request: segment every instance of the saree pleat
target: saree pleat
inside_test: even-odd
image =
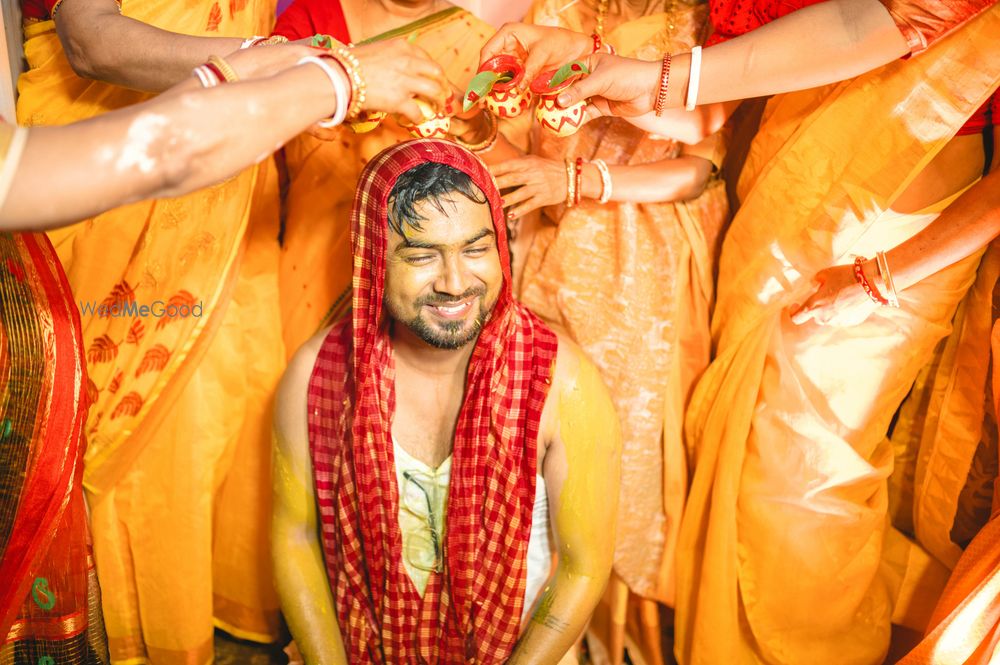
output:
[[[990,333],[994,319],[994,289],[1000,269],[1000,248],[994,243],[984,257],[975,282],[956,313],[952,333],[935,356],[935,360],[924,368],[918,381],[902,406],[892,437],[898,472],[890,485],[894,507],[893,519],[899,528],[913,535],[919,544],[950,569],[956,565],[963,548],[989,517],[996,466],[996,430],[989,404],[990,363],[983,360],[990,357]]]
[[[992,517],[966,548],[955,566],[947,586],[934,612],[927,635],[915,649],[900,661],[900,665],[989,665],[1000,655],[1000,520],[997,513],[1000,500],[994,488]],[[971,311],[968,317],[981,320],[977,313],[987,308],[973,305],[989,303],[991,325],[986,328],[987,352],[991,354],[991,370],[986,379],[987,408],[994,420],[989,425],[996,429],[997,397],[1000,393],[1000,374],[997,370],[996,358],[1000,352],[1000,333],[997,280],[1000,269],[1000,246],[994,241],[984,258],[977,284],[963,305]],[[976,335],[966,337],[956,346],[958,355],[964,355],[961,350],[972,347],[981,351],[981,328],[976,325]],[[961,460],[967,459],[967,454],[955,457]],[[958,443],[967,443],[971,439],[963,438]],[[952,400],[945,400],[945,408]],[[959,402],[969,401],[960,397]]]
[[[900,572],[883,569],[883,540],[887,533],[887,479],[892,467],[892,452],[885,435],[893,413],[938,342],[948,333],[955,308],[973,281],[979,254],[963,260],[901,293],[901,309],[870,309],[837,325],[793,325],[784,310],[805,296],[816,271],[902,242],[929,224],[949,199],[915,215],[894,214],[890,205],[1000,82],[1000,11],[993,7],[916,59],[898,62],[852,80],[814,90],[776,97],[769,104],[741,180],[742,205],[724,240],[713,328],[717,356],[696,388],[686,422],[688,440],[695,453],[695,470],[678,553],[677,655],[681,663],[878,663],[885,656]]]
[[[203,662],[210,658],[213,622],[245,638],[269,641],[278,637],[277,601],[267,555],[270,512],[270,451],[269,401],[283,366],[277,303],[277,182],[268,161],[221,183],[184,197],[131,204],[50,234],[82,312],[84,341],[95,401],[86,426],[88,442],[83,483],[88,492],[94,527],[95,554],[105,595],[105,612],[114,661]],[[25,25],[25,54],[30,68],[19,81],[18,119],[23,124],[66,124],[147,99],[150,95],[75,76],[66,58],[51,20]],[[172,31],[193,35],[242,37],[267,33],[275,15],[272,0],[178,3],[161,0],[124,0],[123,15]],[[100,306],[196,307],[199,313],[188,316],[148,315],[100,316],[95,307]],[[222,345],[241,350],[242,358],[212,351]],[[239,482],[226,482],[231,473],[240,477]],[[178,559],[191,565],[173,566]]]

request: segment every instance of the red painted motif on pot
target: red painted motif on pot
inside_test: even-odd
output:
[[[583,101],[566,108],[558,107],[555,96],[547,96],[541,98],[536,109],[536,118],[541,126],[561,137],[569,136],[576,132],[583,125],[583,112],[586,105]]]
[[[532,100],[532,93],[527,90],[522,91],[513,87],[501,89],[497,85],[488,96],[485,103],[488,109],[495,115],[502,118],[513,118],[520,115],[529,108]]]

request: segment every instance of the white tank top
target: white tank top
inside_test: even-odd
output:
[[[398,519],[402,536],[403,566],[422,598],[431,572],[440,568],[448,489],[452,463],[451,455],[435,470],[408,453],[393,439],[396,474],[400,497]],[[553,554],[549,523],[548,501],[543,476],[537,475],[531,528],[526,557],[526,585],[523,618],[527,617],[551,574]]]

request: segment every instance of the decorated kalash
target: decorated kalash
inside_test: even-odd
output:
[[[561,92],[589,73],[586,64],[580,61],[573,61],[559,68],[542,72],[525,88],[523,84],[524,66],[518,59],[510,55],[500,55],[485,62],[467,88],[463,102],[463,111],[468,111],[476,104],[484,100],[488,111],[501,118],[515,118],[528,110],[536,98],[535,117],[542,127],[561,137],[571,136],[583,125],[585,102],[581,101],[566,108],[560,107],[556,100]]]
[[[535,118],[542,127],[560,137],[572,136],[583,124],[586,101],[581,101],[564,108],[557,103],[558,95],[590,72],[583,61],[572,61],[559,68],[542,72],[525,87],[523,63],[515,56],[504,54],[490,59],[481,65],[464,93],[462,112],[467,113],[477,104],[484,103],[488,112],[497,118],[512,119],[521,116],[537,101],[535,108]],[[451,127],[451,116],[444,112],[437,112],[424,102],[416,100],[426,119],[418,124],[413,124],[401,117],[396,120],[415,138],[448,138]],[[362,112],[348,125],[356,133],[365,133],[375,130],[387,116],[384,112]],[[332,49],[337,47],[331,36],[315,35],[311,43],[316,47]]]

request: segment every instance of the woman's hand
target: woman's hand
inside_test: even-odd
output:
[[[514,55],[524,62],[524,80],[526,86],[540,73],[549,69],[556,68],[574,60],[579,60],[592,53],[594,44],[592,37],[563,28],[542,26],[522,23],[507,23],[492,37],[486,43],[481,50],[480,64],[499,54],[509,54]]]
[[[854,277],[854,264],[827,268],[817,273],[814,278],[815,290],[801,306],[790,308],[791,319],[794,324],[801,325],[812,319],[819,325],[854,325],[863,321],[880,306],[874,303]],[[872,284],[877,270],[874,261],[868,261],[863,266],[864,273]]]
[[[659,87],[661,62],[651,62],[601,53],[590,55],[588,61],[589,75],[583,77],[560,94],[557,103],[563,107],[568,107],[581,100],[588,100],[587,121],[606,115],[621,117],[633,117],[651,113],[654,108]]]
[[[492,165],[490,169],[501,191],[510,188],[518,188],[503,195],[504,206],[508,208],[508,219],[516,219],[536,209],[565,202],[568,194],[567,170],[563,162],[530,155]]]
[[[403,115],[416,125],[427,119],[413,98],[419,98],[430,104],[438,112],[444,112],[452,95],[452,86],[448,81],[442,68],[422,49],[400,38],[384,42],[377,42],[352,48],[352,52],[358,59],[367,88],[364,110],[374,110]]]

